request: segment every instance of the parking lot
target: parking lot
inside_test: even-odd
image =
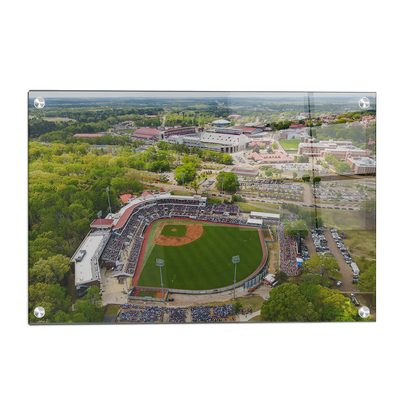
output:
[[[357,287],[352,283],[353,279],[353,273],[352,269],[350,265],[346,263],[344,258],[334,239],[330,230],[326,229],[324,231],[330,251],[337,261],[339,265],[343,278],[341,278],[342,284],[340,288],[336,288],[341,291],[348,292],[355,292]]]

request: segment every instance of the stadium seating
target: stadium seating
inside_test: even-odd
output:
[[[237,205],[225,204],[217,204],[204,206],[200,206],[200,200],[196,199],[184,199],[169,198],[165,199],[157,199],[157,203],[143,203],[136,206],[123,226],[116,230],[110,237],[102,255],[102,260],[116,263],[121,257],[124,247],[128,249],[129,253],[128,260],[122,271],[132,276],[134,275],[141,251],[144,240],[144,233],[149,225],[158,219],[169,218],[189,218],[208,222],[241,225],[247,225],[247,218],[239,217],[239,208]]]

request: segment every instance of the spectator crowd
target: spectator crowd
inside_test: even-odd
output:
[[[168,314],[168,323],[185,323],[187,320],[188,314],[190,311],[192,322],[220,322],[225,321],[230,317],[235,315],[233,305],[210,306],[202,305],[187,307],[170,307],[152,306],[129,304],[126,303],[121,306],[117,316],[117,322],[151,323],[157,322],[161,322],[163,318],[163,313]]]
[[[276,229],[279,239],[279,266],[280,270],[284,272],[289,276],[299,276],[299,267],[297,266],[295,242],[294,238],[284,233],[284,226],[281,222]]]

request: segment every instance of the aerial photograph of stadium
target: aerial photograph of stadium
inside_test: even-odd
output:
[[[28,228],[29,250],[28,324],[153,324],[250,322],[376,322],[376,92],[241,92],[29,91],[28,96]]]

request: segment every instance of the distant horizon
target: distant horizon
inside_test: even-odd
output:
[[[317,98],[324,99],[322,98],[349,99],[355,97],[369,96],[375,99],[376,92],[311,92],[304,91],[296,92],[256,92],[246,91],[242,92],[238,91],[220,91],[222,92],[214,91],[139,91],[135,92],[115,91],[53,91],[45,90],[43,91],[35,90],[28,92],[29,100],[39,97],[51,99],[116,99],[144,99],[148,100],[155,99],[180,100],[199,99],[197,100],[206,99],[222,98],[233,99],[248,99],[267,100],[279,98],[283,99],[297,97],[299,100],[306,97],[310,94]]]

